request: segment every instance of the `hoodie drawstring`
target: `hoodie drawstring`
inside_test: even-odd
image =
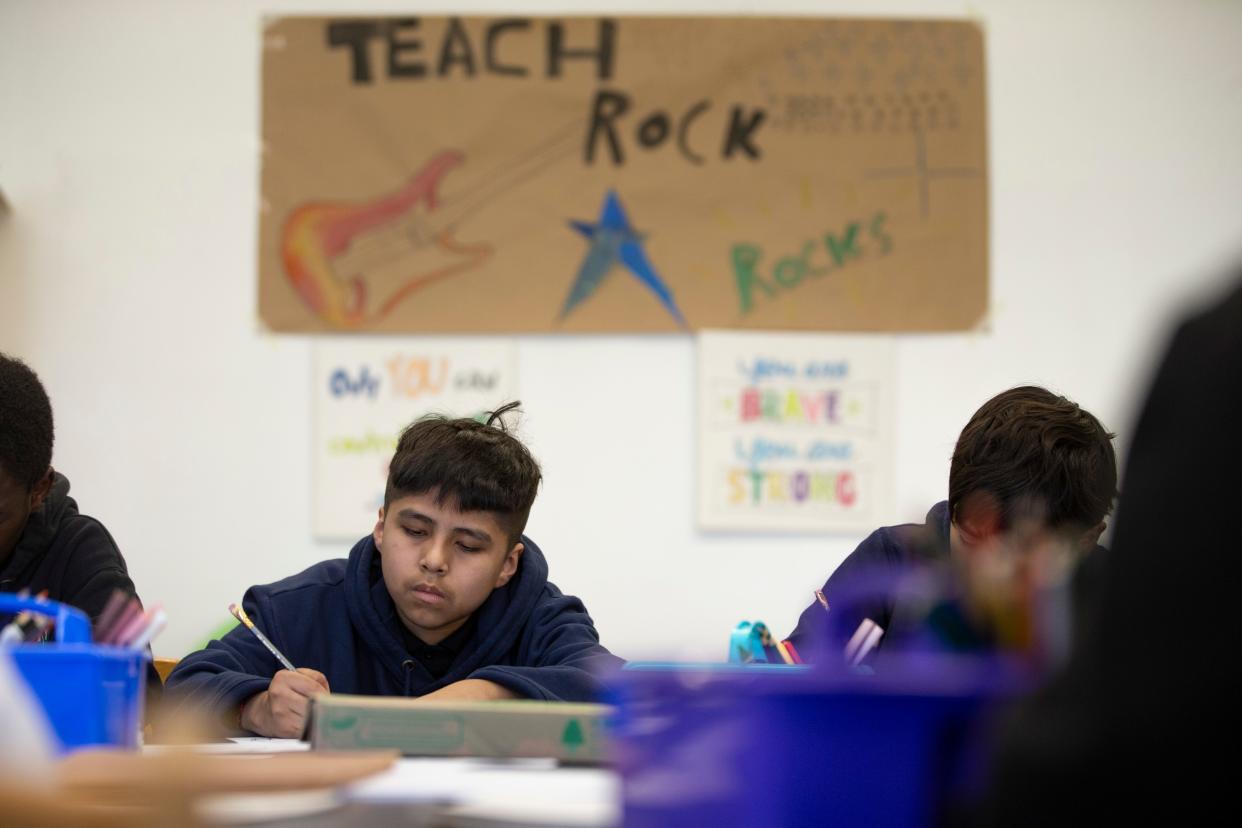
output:
[[[404,686],[403,695],[407,697],[411,696],[413,677],[413,672],[416,665],[415,661],[411,659],[405,659],[401,665],[404,672]]]

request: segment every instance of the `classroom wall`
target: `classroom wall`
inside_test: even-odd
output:
[[[310,337],[268,335],[257,321],[255,259],[258,200],[260,15],[343,9],[346,2],[227,2],[21,2],[0,4],[0,186],[13,210],[0,224],[0,350],[26,358],[45,379],[58,417],[55,465],[69,475],[83,510],[103,519],[121,545],[143,597],[172,607],[172,620],[156,651],[179,656],[221,621],[247,585],[276,579],[347,549],[310,538]],[[990,120],[992,313],[984,329],[962,335],[898,336],[895,522],[918,519],[946,490],[948,460],[957,432],[980,402],[1006,386],[1043,383],[1082,402],[1127,440],[1133,404],[1172,312],[1216,283],[1213,266],[1242,250],[1242,48],[1242,4],[1229,2],[898,2],[624,2],[583,4],[491,1],[451,3],[453,11],[552,13],[572,11],[911,15],[973,17],[986,29]],[[528,530],[550,557],[553,580],[585,600],[609,645],[625,656],[723,655],[728,630],[742,617],[760,617],[784,632],[821,582],[860,539],[856,536],[706,535],[693,524],[693,340],[680,336],[530,337],[518,339],[525,434],[547,473]],[[430,13],[450,6],[370,0],[368,9]]]

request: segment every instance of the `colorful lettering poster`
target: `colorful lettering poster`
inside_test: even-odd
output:
[[[988,198],[983,34],[968,21],[734,17],[404,17],[283,17],[263,28],[261,215],[258,259],[260,316],[275,331],[463,332],[675,332],[705,329],[896,331],[966,330],[979,325],[988,306]]]
[[[476,417],[517,398],[516,347],[509,341],[391,338],[368,338],[353,340],[332,340],[315,344],[313,359],[314,397],[314,468],[313,529],[316,539],[354,541],[372,530],[382,501],[389,467],[401,430],[425,413]]]
[[[888,518],[892,496],[894,345],[887,337],[803,334],[704,332],[698,337],[699,433],[698,516],[700,527],[710,530],[869,531]]]

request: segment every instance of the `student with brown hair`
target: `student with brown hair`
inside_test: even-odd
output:
[[[885,630],[879,646],[933,628],[938,645],[954,650],[981,650],[1023,639],[1030,631],[1003,628],[1003,617],[988,610],[1012,597],[1002,591],[1024,589],[1052,559],[1065,571],[1084,554],[1102,555],[1097,543],[1116,494],[1117,473],[1112,438],[1097,418],[1073,402],[1040,387],[1026,386],[1007,390],[985,403],[965,426],[957,442],[950,466],[948,500],[932,506],[923,525],[911,524],[880,528],[863,541],[822,586],[822,594],[830,612],[817,600],[804,611],[790,639],[798,650],[810,656],[843,649],[847,637],[867,618]],[[925,569],[951,573],[950,581],[960,594],[935,607],[910,605],[897,590],[888,591],[902,576]]]
[[[356,542],[347,559],[327,560],[274,584],[252,587],[242,600],[245,612],[297,669],[287,669],[246,629],[241,626],[181,661],[168,680],[170,700],[203,708],[241,729],[267,736],[297,737],[303,732],[312,696],[326,692],[475,701],[523,698],[551,701],[589,701],[601,693],[598,674],[622,663],[601,645],[593,622],[579,598],[564,594],[548,580],[548,563],[540,549],[523,532],[542,477],[539,466],[526,447],[507,429],[502,416],[518,404],[513,403],[492,413],[487,422],[431,416],[416,421],[403,432],[390,465],[386,493],[372,532]]]

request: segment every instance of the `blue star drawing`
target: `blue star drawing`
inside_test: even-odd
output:
[[[685,320],[676,305],[670,290],[656,272],[642,247],[643,237],[634,230],[615,191],[609,191],[604,200],[599,219],[595,224],[579,221],[570,221],[571,226],[591,242],[559,317],[564,320],[572,310],[591,296],[617,264],[622,265],[657,297],[679,326],[686,327]]]

